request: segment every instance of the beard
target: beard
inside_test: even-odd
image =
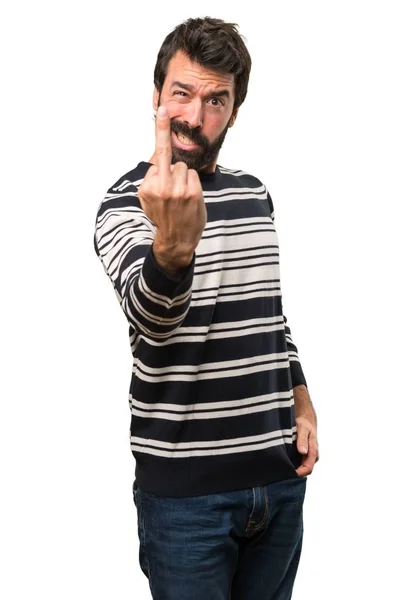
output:
[[[176,147],[172,143],[172,163],[185,162],[189,169],[193,169],[199,171],[207,167],[216,160],[229,128],[229,123],[226,127],[214,142],[210,142],[207,137],[201,134],[198,128],[192,128],[182,121],[176,120],[172,120],[170,124],[171,130],[176,134],[181,133],[200,146],[200,149],[186,150]]]

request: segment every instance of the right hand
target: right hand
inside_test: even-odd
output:
[[[172,154],[170,120],[165,107],[159,107],[156,120],[156,146],[155,150],[156,164],[150,167],[139,188],[138,195],[141,206],[148,217],[158,227],[153,247],[157,261],[163,266],[169,264],[172,269],[184,267],[190,263],[194,252],[201,238],[207,220],[207,216],[203,193],[198,173],[182,162],[171,165]]]

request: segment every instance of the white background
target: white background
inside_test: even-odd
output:
[[[1,14],[1,253],[1,403],[0,436],[1,565],[0,596],[6,600],[37,598],[43,600],[150,599],[147,581],[139,569],[135,511],[131,493],[135,462],[130,454],[128,393],[131,362],[126,321],[93,248],[94,219],[99,203],[114,181],[153,152],[152,74],[158,49],[168,32],[187,17],[209,15],[237,22],[252,54],[253,66],[248,96],[222,150],[219,164],[249,171],[265,181],[274,201],[281,250],[284,305],[319,417],[321,459],[308,481],[304,549],[294,593],[295,600],[394,598],[397,593],[399,518],[398,478],[399,374],[398,218],[400,149],[399,30],[396,2],[319,1],[163,3],[89,0],[9,2]]]

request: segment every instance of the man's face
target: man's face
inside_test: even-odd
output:
[[[214,172],[217,161],[217,157],[229,127],[233,126],[237,113],[237,108],[233,114],[234,96],[234,76],[229,74],[221,74],[207,69],[192,61],[182,52],[178,51],[170,61],[161,94],[155,90],[153,100],[153,106],[155,110],[161,104],[167,108],[171,122],[172,162],[184,161],[190,168],[205,172]]]

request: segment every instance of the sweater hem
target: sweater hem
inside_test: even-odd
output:
[[[245,457],[232,456],[220,458],[216,464],[216,457],[181,459],[163,459],[146,456],[142,453],[133,452],[136,462],[134,489],[139,488],[146,493],[162,497],[191,497],[232,491],[264,485],[278,481],[300,476],[295,472],[300,463],[301,458],[294,444],[260,451],[246,453]]]

